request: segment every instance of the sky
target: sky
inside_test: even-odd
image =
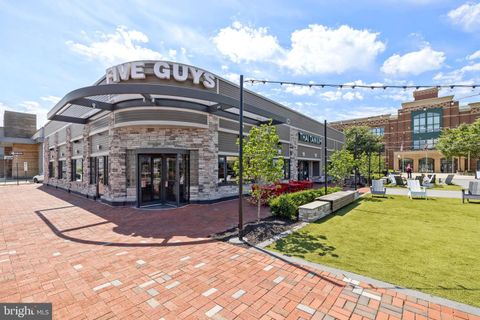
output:
[[[480,84],[480,1],[423,0],[333,1],[239,1],[232,0],[220,1],[145,1],[87,1],[0,0],[0,127],[4,110],[37,113],[39,126],[45,123],[47,112],[70,91],[90,85],[103,76],[108,67],[129,61],[146,59],[167,60],[194,65],[238,83],[240,73],[248,79],[261,79],[309,83],[422,85],[455,84]],[[400,89],[383,90],[315,88],[269,84],[258,84],[245,87],[316,119],[331,121],[396,112],[404,101],[412,101],[412,91]],[[480,88],[472,89],[442,89],[440,95],[453,95],[463,104],[480,100]]]

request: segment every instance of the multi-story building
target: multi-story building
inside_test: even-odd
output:
[[[480,117],[480,102],[461,105],[455,100],[453,95],[439,97],[437,88],[418,90],[413,93],[414,100],[410,102],[404,102],[396,114],[390,114],[332,122],[332,127],[342,130],[355,126],[367,126],[372,128],[372,132],[384,137],[386,163],[390,169],[399,170],[404,170],[409,163],[415,172],[439,172],[444,173],[480,170],[480,160],[467,157],[448,159],[439,152],[435,147],[441,132],[445,128],[453,128],[463,123],[472,123]]]
[[[4,126],[0,128],[0,178],[5,179],[25,178],[29,178],[40,173],[42,169],[41,158],[42,148],[39,146],[42,141],[42,130],[37,131],[36,115],[32,114],[9,111],[4,111]]]

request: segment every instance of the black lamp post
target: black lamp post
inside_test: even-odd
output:
[[[240,75],[240,89],[239,122],[239,201],[238,205],[239,215],[239,223],[238,227],[239,231],[239,239],[242,240],[243,238],[243,92],[243,86],[244,84],[243,75]]]

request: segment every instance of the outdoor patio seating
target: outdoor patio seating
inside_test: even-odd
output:
[[[436,177],[435,173],[434,175],[428,175],[428,176],[423,178],[423,184],[421,184],[427,188],[433,187],[435,183]]]
[[[372,196],[376,195],[380,195],[384,197],[386,196],[386,189],[384,186],[384,181],[382,180],[373,180],[372,183],[372,187],[371,185],[370,189]]]
[[[396,175],[394,176],[395,182],[395,184],[398,186],[405,186],[405,183],[403,179],[400,175]]]
[[[424,197],[426,200],[427,198],[427,192],[426,188],[421,186],[419,180],[413,180],[409,179],[411,180],[407,180],[408,190],[408,196],[412,199],[415,197]]]
[[[466,198],[468,202],[471,200],[479,200],[480,202],[480,181],[470,181],[469,184],[469,188],[467,189],[463,189],[462,192],[462,203],[464,203]]]
[[[453,185],[452,181],[454,177],[454,176],[452,173],[451,175],[447,175],[446,179],[445,180],[445,184],[448,185]]]

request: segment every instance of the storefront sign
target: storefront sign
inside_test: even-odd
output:
[[[299,132],[298,135],[299,141],[311,143],[316,144],[321,144],[321,137],[308,134],[307,133]]]
[[[179,82],[191,81],[196,85],[202,84],[204,87],[210,89],[215,87],[216,83],[214,75],[210,73],[197,68],[181,64],[158,61],[153,65],[153,74],[159,79],[169,80],[173,78],[175,80]],[[106,69],[106,80],[107,84],[116,83],[123,81],[127,81],[131,79],[146,79],[145,68],[145,62],[129,62]]]

